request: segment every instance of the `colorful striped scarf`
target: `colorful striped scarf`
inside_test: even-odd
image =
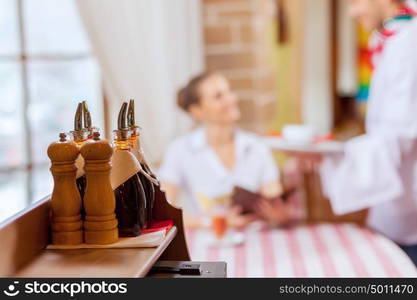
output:
[[[374,32],[370,34],[360,26],[358,26],[358,91],[356,98],[361,115],[365,115],[366,109],[366,102],[368,98],[372,74],[375,66],[377,63],[383,50],[385,43],[389,37],[391,37],[397,33],[406,24],[416,16],[417,8],[417,1],[407,1],[406,5],[402,6],[394,17],[384,23],[382,30]]]
[[[412,8],[408,5],[402,5],[399,9],[397,14],[393,17],[385,21],[382,28],[379,30],[375,30],[370,39],[370,51],[373,68],[377,65],[380,57],[382,53],[387,40],[393,36],[397,33],[407,24],[414,19],[417,15],[417,11]]]

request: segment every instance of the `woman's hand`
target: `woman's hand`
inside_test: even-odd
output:
[[[256,213],[260,216],[265,220],[269,222],[277,225],[281,225],[285,224],[289,222],[290,218],[287,206],[281,199],[269,200],[265,199],[261,199],[256,206]]]
[[[280,182],[281,181],[275,180],[274,181],[268,182],[261,185],[260,192],[261,196],[267,198],[274,198],[280,196],[283,192],[283,187]]]
[[[258,218],[259,217],[254,214],[242,214],[242,210],[240,206],[232,206],[227,215],[227,222],[229,227],[240,229],[238,228],[242,228],[246,226],[252,222],[258,219]]]

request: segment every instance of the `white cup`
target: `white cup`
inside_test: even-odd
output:
[[[305,144],[312,143],[316,135],[315,132],[314,128],[308,125],[300,124],[288,124],[283,127],[282,132],[282,137],[286,140],[290,142],[299,143]]]

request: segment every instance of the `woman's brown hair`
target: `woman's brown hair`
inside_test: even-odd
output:
[[[178,92],[177,97],[177,105],[182,109],[188,113],[190,106],[195,104],[199,104],[201,95],[200,96],[199,89],[200,85],[203,81],[215,73],[206,71],[192,78],[185,87],[181,88]]]

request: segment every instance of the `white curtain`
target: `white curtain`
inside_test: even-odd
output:
[[[143,129],[142,142],[149,161],[154,162],[160,159],[167,145],[174,137],[183,132],[191,123],[176,107],[176,94],[179,87],[183,85],[191,76],[201,71],[203,67],[203,55],[201,33],[201,5],[200,0],[90,0],[77,0],[79,10],[101,68],[106,94],[110,101],[109,107],[111,127],[116,128],[117,113],[122,102],[132,98],[136,99],[136,121]]]

